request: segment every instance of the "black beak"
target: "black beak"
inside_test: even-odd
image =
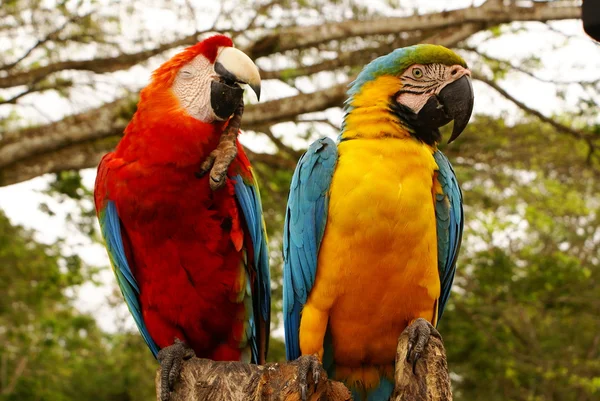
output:
[[[213,81],[211,84],[211,106],[216,116],[223,120],[228,119],[239,105],[243,95],[244,91],[240,86],[234,83],[230,85],[226,83],[218,81]]]
[[[211,83],[211,106],[215,114],[219,119],[226,120],[231,116],[242,100],[244,89],[238,84],[248,84],[255,93],[259,100],[261,86],[259,70],[249,57],[242,52],[229,46],[221,51],[214,65],[214,71],[220,78]]]
[[[216,73],[221,77],[221,81],[213,81],[211,84],[211,106],[216,116],[224,120],[228,119],[233,113],[241,101],[244,91],[238,84],[238,80],[233,74],[223,67],[221,63],[216,63],[214,68]]]
[[[470,78],[466,75],[443,88],[438,96],[444,107],[445,114],[450,118],[454,120],[454,124],[452,134],[448,141],[449,144],[456,139],[464,130],[468,123],[472,113],[474,102],[474,94]]]

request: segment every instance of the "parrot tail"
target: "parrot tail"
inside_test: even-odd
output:
[[[387,378],[383,377],[377,387],[371,389],[365,390],[363,386],[355,387],[349,386],[354,401],[387,401],[390,399],[394,389],[394,383]]]

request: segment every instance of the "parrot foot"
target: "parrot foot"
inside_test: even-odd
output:
[[[416,365],[424,350],[429,341],[430,335],[441,339],[441,335],[433,325],[427,320],[422,318],[418,318],[407,328],[408,334],[408,347],[406,361],[412,364],[413,370],[413,374],[416,374]]]
[[[184,361],[189,359],[195,356],[194,350],[176,337],[174,344],[160,350],[157,357],[161,367],[161,386],[160,401],[169,401],[170,393],[173,389],[176,381],[179,377],[180,372]]]
[[[209,184],[211,189],[215,191],[223,187],[226,181],[226,177],[229,167],[237,155],[237,137],[240,128],[242,115],[244,110],[243,100],[235,111],[223,133],[220,138],[217,148],[211,152],[207,158],[200,166],[200,171],[196,173],[196,177],[200,178],[210,171],[210,177]]]
[[[309,386],[308,382],[309,374],[312,374],[312,382],[314,387],[313,392],[316,391],[318,385],[321,378],[322,367],[321,363],[316,355],[305,355],[298,358],[298,381],[300,389],[301,401],[308,401],[308,390]]]

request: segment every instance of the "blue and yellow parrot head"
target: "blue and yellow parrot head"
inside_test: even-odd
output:
[[[451,50],[439,45],[422,44],[409,47],[397,49],[387,55],[375,59],[362,70],[348,91],[349,98],[346,104],[346,123],[350,114],[365,115],[375,110],[385,111],[407,133],[432,146],[440,142],[442,138],[438,128],[454,120],[453,132],[448,142],[455,140],[465,128],[470,118],[473,109],[474,97],[471,81],[471,73],[463,59]]]

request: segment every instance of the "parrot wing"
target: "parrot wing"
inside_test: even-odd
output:
[[[283,243],[284,260],[283,307],[286,354],[288,361],[300,357],[299,335],[300,313],[314,284],[316,273],[318,253],[327,221],[329,190],[338,156],[337,146],[332,139],[322,138],[313,143],[299,161],[292,179],[285,220]]]
[[[464,221],[463,216],[462,194],[454,171],[449,161],[440,151],[436,151],[433,156],[439,168],[437,177],[443,192],[435,195],[435,210],[437,229],[438,251],[438,269],[440,277],[441,292],[438,302],[438,312],[436,323],[441,319],[445,306],[449,297],[456,269],[456,261],[461,244]]]
[[[251,344],[252,354],[252,363],[263,363],[268,345],[270,326],[270,311],[271,299],[270,280],[269,259],[266,230],[264,221],[258,184],[254,176],[251,176],[252,182],[246,182],[242,176],[238,174],[232,177],[236,197],[243,213],[252,243],[254,260],[253,265],[255,270],[251,276],[256,276],[256,282],[252,289],[252,301],[254,314],[250,317],[247,336]]]
[[[121,230],[121,223],[115,203],[110,200],[104,201],[102,207],[97,197],[96,204],[101,231],[106,246],[113,271],[117,279],[117,282],[137,326],[143,338],[155,357],[160,349],[152,339],[148,331],[143,319],[139,297],[140,291],[126,255],[124,240]],[[105,163],[112,154],[108,154],[100,163],[96,185],[97,192],[100,184],[106,179],[108,171]]]

